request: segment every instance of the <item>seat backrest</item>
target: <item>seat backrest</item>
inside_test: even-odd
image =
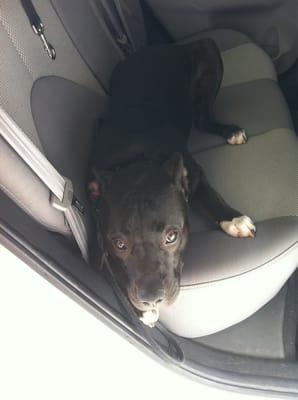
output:
[[[113,14],[115,20],[121,20],[125,30],[132,39],[136,49],[140,48],[146,44],[146,36],[144,23],[141,9],[138,0],[123,0],[119,1],[109,0],[72,0],[71,2],[67,0],[52,0],[55,9],[78,51],[96,78],[108,92],[110,76],[114,67],[124,56],[123,52],[116,40],[115,34],[111,28],[112,22],[107,13]]]
[[[47,157],[61,173],[73,181],[76,194],[83,203],[87,203],[85,192],[85,181],[90,149],[90,143],[96,119],[104,114],[107,106],[108,98],[105,92],[113,66],[121,60],[123,56],[104,27],[98,22],[92,35],[92,52],[99,54],[97,61],[98,71],[94,71],[80,52],[80,48],[68,31],[68,25],[57,11],[54,3],[59,3],[61,8],[66,1],[54,2],[39,0],[32,1],[45,27],[45,34],[56,50],[57,57],[53,62],[43,49],[40,39],[35,35],[19,0],[0,0],[0,43],[1,51],[0,74],[0,105],[28,135],[33,142]],[[28,213],[49,229],[64,234],[69,234],[69,229],[64,220],[62,213],[52,208],[49,202],[49,191],[7,144],[0,137],[0,185],[3,191]],[[75,0],[71,2],[73,16],[78,16],[87,27],[91,17],[89,6],[83,7],[88,2]],[[91,221],[87,214],[87,225]],[[76,39],[80,40],[79,30]]]
[[[113,69],[125,56],[110,29],[101,0],[53,0],[49,1],[33,0],[32,2],[45,27],[45,35],[54,47],[57,55],[54,61],[50,59],[44,50],[40,39],[34,34],[20,0],[0,0],[0,41],[1,51],[0,74],[0,106],[10,115],[61,174],[66,176],[72,180],[76,195],[83,204],[87,205],[85,185],[92,136],[97,118],[103,116],[107,108],[109,83]],[[3,191],[28,213],[49,229],[70,236],[69,228],[65,222],[63,214],[52,207],[49,201],[50,195],[48,190],[13,150],[0,138],[0,186]],[[121,0],[113,2],[113,6],[137,48],[146,44],[146,36],[141,7],[138,0]],[[89,234],[92,225],[90,215],[87,210],[86,223]]]

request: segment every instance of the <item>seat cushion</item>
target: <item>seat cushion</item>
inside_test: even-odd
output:
[[[220,91],[215,104],[215,117],[219,122],[229,124],[236,124],[244,129],[248,137],[268,132],[272,130],[281,129],[288,129],[292,130],[292,121],[284,97],[278,86],[277,82],[267,79],[254,81],[223,88]],[[196,152],[216,146],[226,144],[222,137],[205,132],[198,133],[194,127],[189,140],[189,148],[192,152]]]
[[[160,319],[172,332],[185,337],[197,337],[209,335],[225,329],[243,320],[253,314],[276,295],[294,271],[298,263],[298,217],[289,217],[265,221],[257,224],[257,236],[256,240],[230,238],[219,231],[211,231],[191,236],[185,259],[185,265],[181,282],[180,293],[175,303],[170,306],[163,306],[160,313]]]
[[[239,146],[223,145],[203,151],[193,153],[194,157],[203,168],[210,183],[223,197],[231,206],[257,221],[278,217],[292,215],[298,215],[297,188],[297,139],[292,131],[288,129],[275,129],[262,134],[251,137],[245,145]]]
[[[217,45],[222,52],[226,50],[233,49],[239,46],[248,43],[252,43],[248,36],[243,33],[239,32],[229,29],[215,29],[212,30],[200,32],[194,35],[189,36],[183,39],[178,42],[180,44],[184,44],[194,42],[199,40],[203,38],[210,38],[216,41]]]
[[[278,128],[293,128],[290,114],[282,93],[279,88],[273,64],[266,53],[241,33],[228,30],[214,30],[210,34],[221,50],[224,68],[223,82],[215,106],[215,117],[219,122],[229,124],[237,124],[243,128],[248,136],[254,135]],[[196,151],[206,149],[213,146],[224,144],[224,140],[219,136],[206,133],[199,133],[193,128],[190,139],[189,146],[190,150]],[[196,40],[206,37],[209,33],[195,35]]]
[[[217,119],[224,123],[235,123],[245,129],[249,139],[247,144],[239,146],[227,145],[221,137],[209,133],[192,130],[188,144],[189,150],[204,170],[210,183],[230,205],[257,222],[257,235],[254,240],[230,238],[193,213],[191,217],[191,234],[185,257],[185,265],[181,282],[181,291],[175,303],[171,307],[163,306],[161,313],[161,320],[168,328],[177,334],[187,337],[197,337],[211,334],[224,329],[241,321],[257,311],[277,293],[298,265],[298,183],[297,176],[298,164],[297,155],[298,145],[287,106],[277,82],[273,65],[267,55],[244,35],[233,31],[216,30],[209,33],[221,48],[224,65],[224,80],[216,102],[215,111]],[[189,39],[196,40],[209,35],[205,32]]]
[[[203,38],[210,37],[215,41],[221,52],[224,66],[224,73],[222,87],[230,86],[235,84],[253,81],[259,79],[271,79],[276,80],[276,73],[273,65],[269,57],[263,50],[253,43],[250,40],[247,36],[239,32],[228,30],[219,29],[213,31],[203,32],[179,42],[179,44],[183,44],[199,40]]]

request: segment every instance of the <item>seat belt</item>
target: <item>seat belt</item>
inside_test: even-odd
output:
[[[115,8],[124,30],[131,44],[133,51],[136,51],[137,49],[136,45],[134,41],[133,35],[132,35],[124,13],[123,10],[121,3],[122,0],[113,0],[113,1]],[[109,0],[103,0],[106,2]]]
[[[136,47],[133,39],[126,22],[121,6],[120,1],[114,0],[100,0],[101,7],[104,15],[104,21],[110,31],[114,37],[117,43],[124,53],[127,56],[131,54],[136,51]]]
[[[50,191],[51,195],[50,202],[53,207],[63,212],[73,236],[81,252],[84,259],[88,262],[88,254],[87,231],[83,220],[84,208],[78,199],[74,195],[73,186],[71,181],[61,175],[13,120],[0,106],[0,134],[4,139],[41,180]]]
[[[54,48],[51,44],[47,39],[45,35],[45,29],[44,25],[36,11],[36,10],[31,1],[32,0],[20,0],[24,10],[28,18],[30,24],[34,32],[40,39],[46,52],[51,59],[55,61],[56,55],[56,53]]]

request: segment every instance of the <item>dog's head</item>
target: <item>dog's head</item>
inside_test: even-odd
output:
[[[125,269],[127,280],[127,291],[129,299],[136,309],[143,312],[157,309],[161,303],[171,304],[179,292],[180,275],[183,263],[182,258],[188,235],[188,224],[187,209],[188,187],[187,174],[181,154],[175,154],[161,165],[140,167],[140,165],[122,169],[118,172],[112,173],[108,177],[98,172],[96,181],[88,185],[94,198],[99,196],[99,215],[104,244],[110,256],[119,260],[119,268]]]

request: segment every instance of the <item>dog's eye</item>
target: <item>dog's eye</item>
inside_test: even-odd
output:
[[[113,242],[115,247],[120,250],[122,251],[127,250],[127,246],[125,242],[121,239],[115,239]]]
[[[165,244],[170,245],[168,244],[172,244],[176,242],[178,238],[178,231],[173,229],[172,229],[168,231],[165,236]]]

